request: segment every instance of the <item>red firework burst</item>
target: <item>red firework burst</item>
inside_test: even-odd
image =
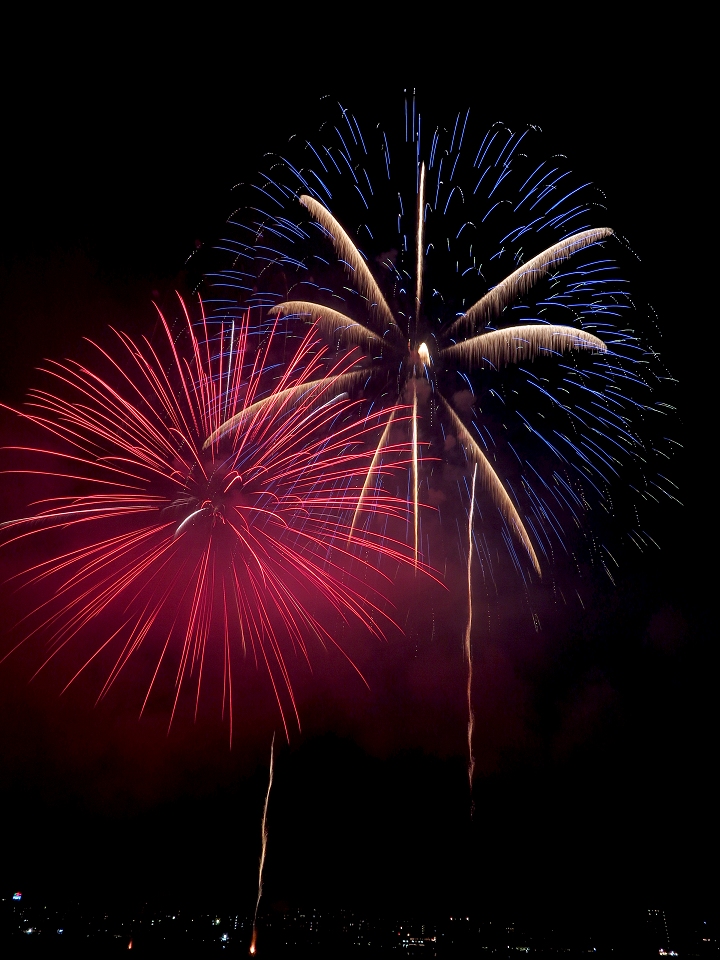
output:
[[[198,336],[186,310],[181,340],[176,340],[162,314],[160,343],[136,342],[119,331],[113,350],[96,345],[99,370],[71,361],[48,365],[53,391],[34,389],[20,415],[54,438],[50,445],[11,448],[33,461],[7,472],[42,475],[66,486],[61,495],[34,502],[32,513],[4,524],[5,544],[42,536],[65,543],[65,548],[15,575],[42,600],[21,621],[22,637],[13,649],[38,634],[48,643],[40,670],[73,642],[81,651],[67,686],[92,664],[109,658],[100,700],[133,660],[150,658],[150,677],[140,713],[169,668],[174,679],[170,725],[184,689],[191,688],[196,712],[211,660],[222,677],[222,711],[228,716],[232,740],[233,674],[247,657],[267,670],[287,734],[287,709],[297,714],[288,661],[290,651],[309,662],[313,642],[339,647],[333,624],[357,620],[378,637],[392,621],[383,611],[384,599],[365,582],[382,558],[412,563],[412,551],[375,528],[375,518],[407,518],[406,504],[383,491],[381,478],[370,493],[362,488],[371,467],[379,479],[394,466],[375,467],[371,441],[383,428],[389,412],[359,417],[360,405],[341,392],[350,359],[327,371],[323,345],[312,329],[287,363],[273,366],[272,358],[283,342],[272,328],[256,347],[248,314],[239,324],[222,327],[212,342],[202,319]],[[397,445],[395,466],[401,468],[407,452]],[[358,507],[368,522],[357,525]]]

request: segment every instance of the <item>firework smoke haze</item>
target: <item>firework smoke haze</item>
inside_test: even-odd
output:
[[[171,690],[170,725],[184,689],[190,691],[197,717],[202,692],[218,690],[232,740],[235,679],[251,664],[265,672],[288,734],[288,714],[299,722],[287,653],[309,665],[314,646],[338,650],[358,670],[339,644],[332,624],[356,622],[378,639],[394,628],[381,591],[382,572],[367,580],[373,562],[415,563],[413,551],[374,526],[381,519],[409,520],[406,504],[386,491],[382,483],[411,459],[408,446],[386,444],[383,465],[373,459],[378,435],[385,436],[388,417],[407,418],[402,409],[369,411],[345,393],[352,357],[330,364],[316,330],[312,327],[283,366],[273,360],[285,341],[271,328],[255,329],[248,313],[209,334],[203,316],[196,326],[186,310],[178,336],[161,315],[159,343],[138,343],[117,331],[115,347],[96,346],[96,364],[50,363],[45,370],[55,390],[36,389],[19,415],[53,442],[12,448],[19,465],[4,472],[56,478],[60,494],[35,503],[33,511],[2,526],[4,546],[42,540],[55,544],[52,555],[12,578],[40,600],[19,622],[16,649],[36,637],[47,643],[40,670],[52,661],[73,660],[66,686],[101,663],[107,667],[100,700],[134,664],[151,663],[141,714],[153,693]],[[366,485],[371,470],[376,483]]]

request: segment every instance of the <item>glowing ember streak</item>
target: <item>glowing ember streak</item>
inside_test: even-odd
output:
[[[465,655],[468,667],[467,680],[467,696],[468,718],[467,738],[468,744],[468,774],[469,788],[472,796],[474,769],[475,764],[473,750],[474,715],[472,704],[472,684],[473,670],[471,634],[473,616],[471,571],[472,567],[473,541],[472,533],[477,471],[477,463],[474,465],[470,504],[468,516],[468,550],[467,573],[468,608],[468,617],[465,635]]]
[[[363,345],[367,344],[376,347],[383,344],[383,338],[362,324],[336,310],[301,301],[287,301],[274,308],[269,312],[279,317],[292,315],[307,318],[329,339],[333,340],[340,331],[347,342]]]
[[[382,594],[366,582],[369,571],[382,583],[381,560],[417,564],[417,551],[373,528],[374,518],[409,521],[408,504],[386,492],[382,480],[408,467],[409,444],[387,444],[389,421],[408,419],[400,407],[371,413],[344,393],[355,357],[349,356],[332,367],[314,326],[271,382],[268,369],[286,341],[266,330],[257,348],[249,313],[210,339],[203,319],[196,329],[187,311],[178,337],[161,315],[161,341],[138,343],[118,331],[119,349],[98,348],[100,369],[70,361],[47,366],[57,392],[36,389],[19,415],[52,438],[52,445],[14,448],[22,463],[6,472],[40,476],[66,485],[56,496],[37,502],[33,513],[1,525],[5,545],[61,534],[67,547],[15,576],[41,600],[18,624],[23,634],[14,649],[39,634],[49,642],[39,670],[60,656],[76,657],[66,686],[101,661],[107,670],[98,699],[104,698],[128,666],[150,658],[152,675],[143,698],[141,714],[155,690],[160,697],[171,686],[171,725],[183,690],[191,686],[197,715],[202,690],[220,689],[232,743],[235,675],[248,654],[266,673],[288,735],[287,712],[299,722],[286,653],[309,664],[313,645],[338,649],[359,674],[359,670],[338,644],[332,618],[357,622],[380,639],[392,624]],[[377,435],[388,456],[378,466]],[[370,472],[377,480],[371,489],[366,481]]]
[[[269,312],[276,317],[293,316],[308,318],[328,339],[333,340],[337,334],[342,333],[344,339],[351,343],[377,345],[384,343],[382,337],[374,332],[367,326],[335,310],[305,301],[286,301],[272,308]]]
[[[415,308],[416,314],[416,334],[422,301],[423,271],[424,262],[423,239],[424,210],[425,202],[425,164],[421,162],[419,174],[418,203],[416,238],[416,304]]]
[[[598,228],[577,233],[548,248],[512,273],[492,289],[452,324],[448,331],[449,336],[455,336],[462,330],[469,330],[480,324],[484,324],[500,315],[505,307],[528,291],[551,270],[577,252],[612,236],[614,232],[609,228]]]
[[[263,877],[267,848],[268,835],[267,822],[268,805],[273,782],[274,768],[274,734],[271,743],[269,777],[267,790],[264,804],[261,828],[261,854],[259,863],[258,890],[253,922],[253,927],[251,943],[249,953],[254,956],[257,946],[257,918],[263,887]]]
[[[325,206],[307,195],[302,195],[299,199],[326,231],[350,272],[358,289],[379,312],[381,321],[398,330],[396,321],[377,284],[356,246],[342,227]]]
[[[267,416],[271,411],[286,408],[311,393],[315,402],[326,395],[342,393],[349,386],[358,382],[362,374],[355,372],[303,383],[297,386],[280,391],[251,405],[223,423],[213,431],[203,444],[203,449],[206,449],[230,432],[243,428],[255,417],[261,414]]]
[[[413,380],[412,435],[412,466],[413,500],[414,542],[414,561],[417,568],[418,562],[419,507],[418,455],[417,402],[417,384],[415,379]]]
[[[368,489],[372,480],[376,475],[377,467],[383,448],[387,445],[391,428],[394,418],[394,412],[392,412],[378,444],[369,469],[367,473],[353,518],[350,531],[348,538],[352,537],[354,530],[363,507]]]
[[[532,360],[539,356],[564,353],[574,350],[590,350],[602,354],[607,353],[607,346],[601,339],[587,332],[557,325],[523,325],[483,334],[446,348],[443,352],[444,357],[463,359],[470,368],[487,364],[495,368],[527,360]]]
[[[520,517],[513,503],[492,466],[474,439],[455,412],[445,400],[441,398],[444,406],[470,461],[481,468],[483,486],[490,494],[493,501],[502,515],[525,547],[539,576],[542,573],[534,548]]]

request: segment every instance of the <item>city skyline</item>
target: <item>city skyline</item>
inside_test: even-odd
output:
[[[265,910],[258,919],[263,956],[284,957],[310,951],[319,957],[360,957],[403,956],[461,958],[480,950],[507,957],[523,954],[572,959],[584,956],[632,958],[638,960],[659,956],[712,957],[720,952],[716,914],[695,908],[666,910],[629,905],[623,910],[599,912],[588,907],[524,910],[507,905],[503,911],[484,910],[466,914],[367,912],[341,908],[329,909],[283,903]],[[108,905],[27,897],[18,890],[12,896],[0,895],[0,944],[15,950],[43,950],[53,955],[84,955],[102,949],[105,955],[123,955],[129,948],[141,955],[173,955],[179,947],[192,948],[197,957],[242,954],[254,925],[252,915],[234,912],[227,904],[224,909],[183,905],[131,902]]]

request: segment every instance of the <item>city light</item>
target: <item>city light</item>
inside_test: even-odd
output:
[[[394,951],[406,956],[442,957],[461,960],[484,951],[505,955],[608,955],[608,948],[617,949],[622,945],[620,930],[608,937],[607,931],[581,923],[578,916],[560,918],[519,916],[513,910],[513,923],[501,915],[393,915],[360,914],[345,908],[269,906],[257,915],[257,928],[253,931],[253,915],[193,908],[188,903],[175,910],[143,903],[130,907],[114,907],[36,901],[24,894],[21,906],[8,895],[0,900],[0,957],[9,942],[42,943],[50,935],[62,935],[64,949],[93,947],[94,955],[104,956],[119,947],[150,955],[173,953],[179,955],[205,955],[206,948],[254,956],[307,956],[316,953],[341,957],[361,947],[364,957]],[[645,950],[639,955],[664,957],[703,956],[715,940],[713,924],[680,912],[637,910],[633,929],[624,933]],[[661,934],[670,929],[671,940],[657,939],[657,926],[646,921],[662,919]]]

